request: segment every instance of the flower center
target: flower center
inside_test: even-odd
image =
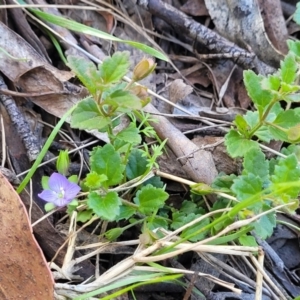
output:
[[[59,198],[64,198],[65,194],[65,189],[64,191],[63,187],[60,187],[60,193],[58,195]]]

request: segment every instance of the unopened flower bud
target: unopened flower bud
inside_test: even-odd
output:
[[[300,125],[297,125],[287,130],[287,132],[288,138],[291,143],[299,143],[300,139]]]
[[[139,81],[143,79],[149,75],[151,73],[152,73],[156,66],[156,64],[153,59],[149,58],[144,58],[136,65],[133,71],[133,81]]]
[[[138,98],[143,99],[147,97],[148,97],[148,95],[147,88],[145,86],[137,85],[133,87],[130,90],[133,94],[137,96]]]
[[[60,151],[56,164],[56,167],[58,172],[63,175],[67,175],[70,163],[68,152],[67,150],[63,151]]]

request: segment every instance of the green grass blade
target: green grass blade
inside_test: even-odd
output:
[[[46,142],[37,158],[31,168],[29,172],[23,180],[17,189],[17,193],[21,193],[22,191],[26,186],[33,175],[46,154],[50,146],[66,119],[70,116],[74,109],[75,109],[76,105],[66,112],[60,120],[52,131],[49,137]]]
[[[153,56],[165,61],[169,61],[168,57],[159,51],[153,48],[138,42],[123,40],[104,32],[90,27],[79,23],[75,21],[66,19],[66,18],[49,14],[35,9],[31,9],[29,10],[40,18],[40,19],[68,29],[74,31],[94,36],[104,39],[127,44]]]

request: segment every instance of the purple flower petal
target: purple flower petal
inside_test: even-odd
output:
[[[68,184],[65,189],[65,199],[71,200],[70,201],[74,199],[81,189],[77,184],[73,183],[72,183],[68,181]]]
[[[64,176],[58,173],[53,173],[50,177],[48,182],[49,188],[49,190],[45,190],[41,192],[43,193],[38,194],[39,197],[45,201],[52,203],[57,206],[61,207],[66,205],[72,201],[76,196],[80,190],[81,188],[76,184],[71,182]]]
[[[57,193],[54,192],[50,190],[44,190],[39,194],[38,195],[42,200],[52,203],[54,203],[58,197]]]
[[[61,194],[61,189],[64,189],[65,191],[65,186],[68,185],[69,182],[67,178],[64,176],[58,173],[53,173],[50,177],[48,183],[50,190],[51,190],[59,194],[60,192]]]

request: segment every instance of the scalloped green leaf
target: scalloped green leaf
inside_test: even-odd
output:
[[[277,187],[276,188],[276,184],[280,184],[287,183],[295,181],[299,181],[300,177],[300,170],[298,166],[298,162],[296,157],[294,154],[284,158],[280,158],[278,164],[274,166],[276,167],[274,169],[274,173],[271,177],[271,181],[272,183],[270,187],[271,189],[276,191]],[[300,191],[300,185],[296,187],[291,187],[285,190],[284,193],[292,198],[296,198],[298,195]]]
[[[254,222],[254,228],[255,232],[260,238],[264,240],[271,236],[276,225],[276,214],[273,212],[270,213],[261,217],[258,221]]]
[[[280,66],[281,64],[281,68],[279,72],[281,76],[282,81],[287,84],[290,84],[294,82],[296,78],[297,66],[297,65],[294,54],[290,52],[285,57],[283,61],[281,61]]]
[[[262,112],[263,109],[272,101],[273,97],[272,93],[270,91],[262,89],[261,84],[263,77],[259,75],[257,75],[251,70],[246,70],[248,71],[244,71],[244,81],[247,92],[249,96],[252,100],[253,102],[256,106],[258,110]]]
[[[95,192],[93,192],[89,193],[88,198],[87,204],[90,209],[92,209],[95,214],[101,218],[105,220],[112,221],[114,221],[119,214],[120,210],[120,206],[122,203],[120,198],[119,198],[117,193],[113,191],[109,191],[106,195],[102,196]]]
[[[138,149],[133,149],[130,153],[128,158],[128,162],[126,166],[126,175],[129,180],[131,180],[138,177],[139,176],[143,175],[147,169],[147,160],[143,154],[144,152]]]
[[[129,54],[128,50],[123,52],[115,52],[112,56],[105,59],[101,65],[100,63],[98,67],[101,75],[101,78],[105,84],[114,83],[120,81],[129,71],[129,65],[130,67],[129,58]]]
[[[76,75],[83,84],[95,98],[98,90],[101,89],[101,84],[98,84],[102,82],[100,73],[97,69],[94,63],[84,58],[75,56],[68,56],[68,62],[67,64]]]
[[[133,145],[137,145],[141,143],[141,136],[138,129],[134,123],[130,123],[126,128],[117,133],[116,138],[121,140],[125,142]]]
[[[300,41],[287,40],[287,44],[290,51],[294,53],[296,56],[300,57]],[[297,12],[298,10],[300,13],[299,9],[300,7],[298,4],[297,8]],[[299,15],[300,17],[300,14]]]
[[[129,91],[121,90],[117,90],[112,93],[106,98],[104,102],[115,107],[120,111],[129,112],[132,110],[138,110],[142,108],[142,105],[140,99]]]
[[[75,128],[87,130],[97,129],[99,130],[103,128],[108,125],[111,121],[110,118],[102,116],[100,112],[96,103],[93,98],[89,97],[79,102],[73,113],[71,117],[71,121],[70,123],[72,128]]]
[[[242,174],[245,175],[251,173],[254,175],[259,177],[263,182],[269,179],[269,162],[265,157],[264,153],[259,149],[253,149],[251,150],[245,154],[243,165],[244,168]]]
[[[238,200],[245,200],[253,196],[258,194],[262,191],[263,183],[262,179],[259,177],[251,173],[248,173],[250,174],[240,176],[235,179],[233,184],[231,188],[233,192],[237,195]]]
[[[151,184],[144,186],[137,192],[135,197],[133,200],[139,207],[139,211],[144,214],[149,215],[155,212],[160,208],[162,208],[166,200],[168,199],[169,195],[163,189],[154,187]]]
[[[121,156],[114,148],[111,144],[107,144],[102,147],[97,147],[93,149],[91,156],[91,171],[100,174],[98,175],[104,174],[108,179],[101,184],[107,187],[116,185],[120,183],[123,178],[123,172],[125,167],[122,163]]]
[[[245,155],[249,150],[254,149],[258,149],[260,145],[256,142],[245,138],[236,131],[234,130],[230,130],[226,135],[224,144],[226,145],[229,155],[234,158],[239,156],[241,157]]]

